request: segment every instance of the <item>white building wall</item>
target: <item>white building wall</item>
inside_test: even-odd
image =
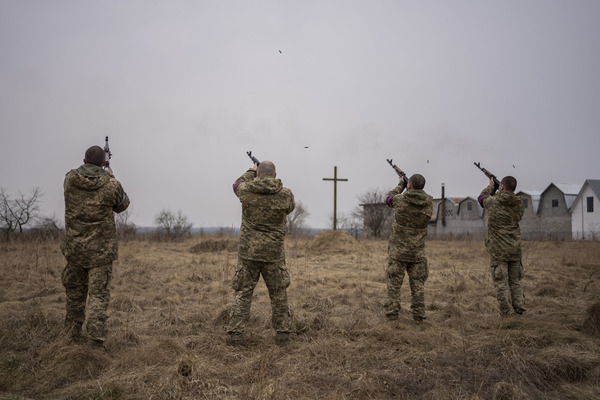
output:
[[[572,218],[572,235],[573,239],[600,239],[600,201],[588,184],[586,184],[578,201],[573,205],[573,209],[571,214]],[[593,203],[594,212],[587,212],[587,197],[593,197]]]

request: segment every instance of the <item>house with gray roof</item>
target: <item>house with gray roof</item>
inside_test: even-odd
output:
[[[572,232],[572,238],[576,240],[579,239],[596,240],[600,239],[600,180],[587,179],[581,188],[572,206],[571,212]]]
[[[541,193],[538,211],[540,222],[541,235],[540,239],[545,240],[572,239],[572,232],[571,209],[580,190],[580,185],[552,183]]]
[[[541,231],[541,221],[538,212],[542,191],[520,191],[515,194],[523,199],[524,213],[520,223],[521,236],[525,240],[539,240],[543,239]]]
[[[583,186],[575,184],[550,183],[546,189],[542,191],[523,190],[516,193],[523,200],[524,212],[520,225],[521,235],[524,240],[566,240],[575,239],[600,240],[600,180],[587,179]],[[433,210],[428,229],[428,239],[443,239],[484,238],[487,230],[487,214],[474,197],[445,197],[442,189],[442,198],[433,199]],[[387,207],[384,202],[380,204],[361,204],[365,209],[373,207]],[[382,237],[388,237],[389,227],[383,232]]]
[[[459,198],[455,197],[447,197],[443,199],[439,198],[433,200],[433,213],[428,230],[428,238],[445,239],[452,238],[456,239],[467,238],[481,238],[485,237],[485,231],[486,227],[485,222],[482,218],[483,214],[483,209],[474,197]]]

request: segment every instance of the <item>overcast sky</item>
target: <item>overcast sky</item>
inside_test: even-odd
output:
[[[583,184],[586,178],[600,179],[600,1],[376,1],[200,1],[114,1],[0,0],[0,185],[10,193],[41,187],[43,214],[64,218],[62,188],[65,172],[80,165],[86,148],[110,138],[113,171],[131,197],[133,222],[140,226],[151,225],[159,209],[182,210],[196,227],[239,227],[242,209],[230,186],[252,164],[245,153],[250,149],[258,159],[273,161],[283,182],[308,209],[310,227],[328,227],[333,208],[333,182],[324,182],[338,166],[338,176],[349,180],[338,184],[338,218],[359,206],[358,196],[372,189],[390,190],[399,180],[385,160],[390,158],[409,174],[420,173],[427,177],[426,192],[440,198],[442,182],[449,197],[477,196],[488,181],[472,163],[477,160],[499,176],[515,175],[522,190],[544,190],[551,182]]]

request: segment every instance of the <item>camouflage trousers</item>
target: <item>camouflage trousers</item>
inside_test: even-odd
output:
[[[411,293],[411,310],[414,319],[423,319],[425,316],[424,284],[428,277],[428,268],[427,261],[414,263],[410,262],[402,262],[389,258],[386,272],[387,276],[387,299],[384,305],[384,311],[387,317],[392,319],[397,317],[401,308],[400,303],[401,296],[400,292],[405,274],[408,274]]]
[[[276,332],[287,333],[292,332],[292,321],[288,305],[286,288],[290,285],[290,277],[285,265],[285,260],[273,263],[239,259],[232,285],[234,292],[234,297],[229,319],[229,325],[227,330],[228,334],[243,334],[247,322],[249,318],[253,292],[261,274],[267,287],[271,302],[272,316],[272,327]]]
[[[491,259],[490,269],[496,291],[496,295],[501,313],[507,316],[513,310],[520,315],[524,310],[524,295],[520,284],[521,280],[524,275],[524,270],[521,260],[513,261],[502,261]]]
[[[105,341],[107,333],[106,323],[107,319],[107,310],[110,298],[109,285],[112,273],[112,263],[89,268],[72,263],[68,263],[62,273],[62,282],[66,292],[66,309],[65,326],[75,338],[80,336],[86,315],[86,300],[88,305],[88,317],[86,328],[88,335],[94,340]]]

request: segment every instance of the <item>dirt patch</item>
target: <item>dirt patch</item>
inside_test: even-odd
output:
[[[330,231],[321,231],[313,238],[309,244],[309,249],[314,252],[321,253],[328,253],[335,252],[344,253],[354,251],[359,244],[347,231],[334,230]]]

